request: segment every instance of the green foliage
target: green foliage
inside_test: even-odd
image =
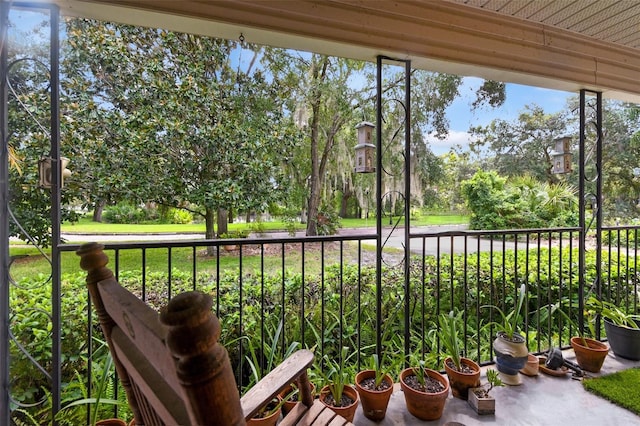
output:
[[[479,309],[485,305],[495,305],[508,315],[511,307],[521,311],[519,327],[525,319],[530,328],[540,328],[540,334],[529,333],[532,351],[544,351],[546,342],[568,339],[569,330],[551,309],[545,315],[540,308],[562,300],[577,301],[577,248],[571,253],[567,247],[527,251],[483,252],[467,256],[460,254],[411,260],[409,292],[405,294],[403,267],[383,267],[381,299],[383,330],[376,330],[376,283],[374,267],[346,262],[341,265],[332,263],[329,254],[324,269],[305,270],[305,274],[287,269],[261,274],[259,267],[243,269],[241,276],[238,267],[223,267],[217,277],[214,267],[210,273],[200,269],[194,279],[188,261],[184,270],[172,269],[170,279],[166,269],[147,270],[144,279],[146,302],[156,310],[165,304],[169,293],[176,294],[195,287],[212,295],[222,327],[221,343],[226,347],[243,389],[251,383],[254,370],[260,375],[279,362],[292,344],[315,349],[318,354],[311,379],[318,383],[325,355],[338,362],[343,347],[348,347],[351,354],[344,361],[342,371],[350,375],[359,370],[361,360],[368,360],[375,350],[377,334],[381,332],[384,364],[387,371],[402,371],[406,358],[404,352],[405,318],[409,324],[410,348],[409,359],[421,359],[429,366],[441,363],[437,337],[438,313],[467,310],[466,320],[455,332],[466,335],[466,353],[479,354],[480,363],[489,360],[493,332],[486,324],[494,321],[494,309]],[[62,287],[63,405],[89,397],[81,380],[87,376],[87,297],[83,273],[63,275]],[[43,284],[49,276],[22,280],[11,288],[12,332],[37,360],[45,365],[50,361],[51,345],[50,303],[51,287]],[[17,347],[11,346],[12,397],[27,404],[47,397],[48,381],[26,360]],[[635,282],[635,258],[620,253],[621,266],[602,271],[601,281],[623,300],[633,300],[635,288],[615,283]],[[141,297],[144,276],[123,253],[121,258],[119,279],[122,285]],[[586,253],[586,282],[595,280],[595,252]],[[76,406],[66,410],[70,418],[82,418],[85,407]],[[42,424],[50,413],[40,413],[34,408],[28,412]],[[518,305],[522,292],[518,290],[523,282],[527,282],[528,296]],[[527,269],[523,260],[527,255],[530,265],[541,265],[535,270]],[[94,377],[100,377],[101,362],[94,364]],[[574,309],[566,312],[575,323],[576,313]],[[96,397],[97,385],[92,383],[91,397]],[[113,395],[108,388],[108,399]]]
[[[377,354],[373,354],[371,357],[371,368],[375,373],[375,388],[378,388],[381,384],[384,378],[387,373],[383,368],[379,358]]]
[[[10,235],[26,239],[25,231],[39,246],[48,247],[51,243],[51,189],[39,187],[38,164],[42,157],[48,156],[51,150],[51,140],[49,132],[51,118],[51,94],[49,46],[44,42],[50,38],[42,33],[48,31],[47,25],[42,22],[37,22],[31,30],[18,25],[9,24],[6,47],[8,68],[3,70],[6,82],[12,90],[7,89],[7,106],[8,132],[3,136],[6,144],[3,149],[8,150],[10,167],[9,180],[2,183],[9,186],[8,201],[14,220],[8,220]],[[78,164],[66,145],[61,145],[62,156],[72,158],[68,168],[74,171],[73,175],[65,180],[65,186],[60,191],[61,222],[77,220],[78,215],[70,206],[79,195]]]
[[[487,369],[486,374],[487,381],[489,385],[489,389],[486,389],[486,394],[488,395],[491,390],[495,387],[499,387],[504,386],[503,382],[502,382],[498,373],[495,369]]]
[[[621,327],[636,328],[640,326],[635,322],[640,319],[640,315],[630,314],[626,312],[612,302],[600,300],[592,295],[587,300],[585,303],[585,313],[595,321],[596,314],[602,316],[608,319],[613,323]]]
[[[499,313],[502,320],[502,323],[491,323],[487,325],[497,325],[503,331],[507,338],[512,339],[514,335],[518,332],[519,324],[521,319],[520,314],[526,295],[526,288],[525,284],[522,284],[518,292],[517,302],[513,309],[508,311],[504,311],[497,306],[493,305],[486,305],[482,306],[494,309]]]
[[[106,208],[103,214],[103,220],[109,223],[120,224],[137,224],[146,220],[146,216],[142,208],[126,203],[120,203]]]
[[[251,370],[251,380],[248,385],[247,389],[259,382],[264,376],[300,347],[300,342],[292,342],[284,353],[280,350],[279,346],[281,342],[281,333],[284,325],[281,320],[275,330],[269,329],[267,324],[267,332],[269,341],[264,344],[260,347],[256,347],[254,340],[247,339],[249,351],[249,355],[246,356],[246,360]]]
[[[259,236],[263,236],[266,232],[266,227],[264,223],[260,220],[257,220],[259,221],[249,223],[248,225],[248,229],[253,233],[254,233]]]
[[[240,239],[247,238],[251,232],[247,229],[243,229],[245,230],[230,231],[232,232],[223,233],[219,235],[219,238],[224,239]]]
[[[283,216],[282,220],[284,221],[285,229],[290,236],[295,236],[298,225],[298,216],[296,212],[289,210],[287,210]]]
[[[509,180],[493,171],[478,170],[472,178],[461,182],[462,193],[472,214],[470,222],[470,228],[483,230],[504,229],[546,228],[570,226],[577,226],[578,222],[577,208],[578,204],[575,195],[575,191],[571,186],[564,184],[553,184],[541,183],[529,177],[525,177]]]
[[[265,211],[269,203],[285,198],[288,178],[283,171],[283,160],[300,139],[300,135],[284,105],[287,99],[277,82],[265,76],[265,67],[257,66],[262,48],[234,41],[111,23],[72,19],[67,21],[66,55],[63,63],[67,96],[73,101],[74,123],[69,123],[70,144],[83,161],[79,168],[91,171],[93,177],[87,180],[84,201],[88,206],[103,201],[110,203],[126,199],[135,202],[155,202],[168,206],[198,205],[210,217],[218,211]],[[241,51],[246,57],[238,68],[232,61],[232,53]],[[213,235],[213,220],[207,220],[207,235]],[[93,156],[82,155],[90,149]]]
[[[161,220],[166,223],[177,224],[187,224],[192,223],[194,218],[192,213],[186,210],[177,208],[167,208],[161,216]]]
[[[412,367],[414,373],[418,381],[424,390],[426,383],[426,363],[423,359],[418,362],[418,366],[414,367]]]
[[[456,369],[460,371],[461,365],[461,353],[458,332],[461,329],[463,310],[460,310],[456,315],[452,309],[447,316],[447,314],[440,314],[439,321],[439,336],[448,356],[451,357]]]
[[[567,134],[570,120],[566,112],[551,114],[545,112],[542,107],[533,104],[526,106],[515,120],[508,121],[501,119],[495,119],[489,125],[473,127],[469,131],[475,136],[470,146],[472,150],[488,158],[487,163],[487,168],[506,176],[518,176],[524,174],[533,176],[536,181],[542,182],[555,183],[559,181],[558,176],[552,174],[552,152],[554,148],[554,139]]]
[[[328,206],[323,206],[318,213],[317,222],[317,235],[332,235],[336,234],[338,229],[340,226],[340,219],[339,215]]]
[[[349,355],[350,348],[345,346],[341,350],[338,361],[335,360],[333,356],[325,355],[324,359],[325,365],[328,371],[325,375],[325,380],[331,394],[336,404],[340,405],[342,398],[344,388],[350,381],[349,377],[350,377],[348,370],[345,368],[345,364],[353,353]]]
[[[98,381],[96,385],[96,391],[93,397],[89,398],[85,391],[84,398],[71,402],[61,408],[55,419],[59,421],[63,420],[68,422],[73,417],[80,417],[76,414],[75,416],[70,415],[70,411],[75,407],[86,405],[90,405],[94,406],[92,412],[90,425],[95,425],[100,418],[100,412],[101,404],[112,405],[121,405],[126,406],[126,403],[106,397],[110,384],[113,383],[113,374],[114,372],[112,359],[105,342],[102,342],[102,352],[107,355],[101,360],[96,360],[96,364],[100,370],[95,372],[95,376]],[[81,384],[82,377],[78,377],[78,383]],[[97,349],[96,354],[101,352]]]
[[[61,335],[62,347],[61,380],[63,384],[61,396],[62,405],[66,408],[60,419],[62,425],[74,425],[86,423],[87,410],[90,406],[104,415],[108,415],[109,408],[104,406],[123,403],[124,391],[119,389],[120,402],[114,400],[115,393],[113,371],[107,366],[109,358],[106,346],[96,345],[91,362],[94,382],[87,387],[88,367],[87,306],[88,294],[85,285],[85,273],[62,275],[62,326]],[[17,285],[11,287],[10,300],[12,311],[11,330],[19,344],[25,348],[33,359],[43,366],[50,366],[52,350],[51,333],[52,326],[50,316],[46,313],[51,312],[51,286],[46,275],[38,275],[20,280]],[[50,420],[51,411],[46,409],[50,405],[49,380],[36,368],[19,348],[12,341],[10,348],[12,380],[11,387],[12,398],[23,404],[36,404],[31,409],[25,409],[32,418],[36,419],[35,424],[47,424]],[[97,318],[93,317],[94,336],[102,336],[97,322]],[[101,404],[96,398],[102,398]],[[103,373],[109,373],[108,378]]]

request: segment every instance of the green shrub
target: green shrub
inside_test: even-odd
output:
[[[303,347],[314,348],[320,363],[325,354],[338,356],[345,345],[353,352],[360,346],[360,353],[350,359],[349,370],[354,371],[376,351],[376,276],[374,267],[346,262],[341,265],[327,262],[321,275],[286,270],[261,274],[256,271],[225,268],[220,274],[198,273],[195,280],[190,271],[172,270],[170,278],[168,272],[146,271],[144,293],[146,302],[156,310],[164,305],[170,295],[196,288],[214,296],[214,307],[222,325],[221,342],[227,349],[241,386],[249,384],[251,370],[245,358],[251,347],[258,365],[268,358],[267,345],[271,352],[284,353],[296,341]],[[489,360],[493,335],[481,326],[493,320],[491,310],[479,309],[481,305],[494,304],[502,309],[513,305],[517,287],[526,282],[528,298],[523,309],[526,322],[532,329],[540,328],[540,334],[528,332],[530,351],[543,351],[549,342],[568,341],[569,331],[565,325],[560,336],[561,319],[543,308],[566,300],[577,304],[577,248],[570,257],[568,249],[553,248],[528,251],[482,252],[466,256],[460,255],[411,259],[408,294],[405,294],[404,265],[382,268],[381,314],[383,319],[382,341],[385,369],[399,373],[405,361],[404,351],[405,319],[409,325],[410,355],[425,359],[430,366],[439,368],[440,350],[436,333],[438,312],[445,313],[466,306],[463,331],[467,339],[466,354],[474,359],[479,353],[482,362]],[[88,360],[87,321],[87,295],[83,273],[63,275],[62,284],[63,405],[86,397]],[[47,312],[51,312],[51,286],[41,284],[47,281],[47,275],[23,280],[11,289],[11,331],[41,365],[49,367],[51,360],[51,322]],[[17,401],[28,403],[48,398],[49,380],[32,366],[15,344],[11,345],[11,393]],[[626,284],[637,282],[635,258],[621,255],[621,265],[601,271],[604,293],[620,300],[633,300],[633,287]],[[143,286],[142,271],[120,270],[119,279],[123,286],[141,297]],[[595,252],[589,251],[586,256],[586,281],[591,284],[595,279]],[[29,411],[42,424],[49,423],[50,412],[36,408]],[[80,406],[69,412],[72,419],[81,418],[85,408]],[[95,317],[92,321],[94,336],[101,336]],[[277,348],[272,337],[281,324]],[[577,321],[575,309],[571,320]],[[523,260],[527,257],[529,269]]]
[[[497,229],[515,229],[578,226],[579,216],[577,210],[578,205],[574,188],[568,185],[560,184],[550,184],[536,181],[532,178],[525,176],[508,180],[495,172],[479,170],[472,178],[462,182],[461,191],[471,212],[470,227],[474,229],[492,230]]]
[[[260,220],[257,220],[259,221],[249,223],[248,226],[249,230],[259,236],[264,236],[266,232],[266,227],[264,223]]]
[[[181,209],[172,208],[170,211],[171,220],[169,221],[173,224],[190,224],[193,220],[193,215],[188,211]]]
[[[133,224],[142,222],[146,219],[143,209],[130,204],[120,203],[113,206],[107,207],[104,212],[103,217],[104,220],[109,223],[126,224]]]
[[[317,235],[332,235],[336,234],[338,229],[340,226],[340,218],[338,214],[331,209],[326,207],[322,207],[319,211],[317,217]]]

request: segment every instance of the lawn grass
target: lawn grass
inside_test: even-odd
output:
[[[84,233],[101,234],[127,234],[134,233],[138,234],[155,233],[190,233],[205,234],[205,223],[177,224],[143,223],[137,224],[117,224],[93,222],[90,217],[84,217],[75,223],[64,223],[61,227],[62,232],[71,234],[76,233],[80,234]],[[286,229],[284,223],[280,221],[275,221],[271,222],[262,222],[260,226],[266,231],[282,230]],[[230,231],[244,230],[251,227],[245,223],[233,223],[228,225]],[[304,224],[298,224],[297,229],[304,229]]]
[[[163,224],[153,223],[131,224],[116,224],[92,222],[91,217],[87,216],[74,223],[64,223],[61,228],[62,232],[70,234],[111,234],[134,233],[138,234],[153,233],[188,233],[205,234],[205,223],[179,224]],[[432,215],[423,215],[411,222],[412,226],[468,224],[469,216],[458,215],[434,214]],[[339,220],[342,228],[373,228],[377,225],[374,217],[367,219],[358,219],[348,218]],[[268,222],[261,222],[259,226],[265,231],[283,231],[287,229],[286,224],[281,221],[272,221]],[[230,231],[234,231],[247,229],[251,230],[257,224],[233,223],[228,225]],[[296,228],[300,230],[305,229],[305,224],[296,224]],[[392,223],[396,222],[398,218],[394,217]]]
[[[585,389],[635,413],[640,415],[640,368],[633,368],[596,378],[583,380],[583,385]]]
[[[288,245],[283,265],[281,244],[266,245],[263,265],[260,250],[254,246],[243,247],[242,266],[243,273],[256,274],[263,270],[270,273],[282,271],[283,267],[287,270],[299,273],[302,269],[302,255],[299,245]],[[191,247],[186,248],[172,248],[171,253],[171,264],[169,268],[169,252],[168,248],[146,249],[144,253],[147,273],[175,271],[192,273],[194,252]],[[15,260],[10,269],[12,278],[17,281],[40,274],[50,275],[51,271],[50,263],[37,249],[30,247],[10,247],[10,256],[26,256]],[[219,256],[208,256],[205,247],[196,247],[195,255],[197,272],[205,272],[215,275],[218,269],[217,263],[220,262],[220,270],[229,271],[239,271],[239,253],[237,249],[230,252],[221,249]],[[142,266],[142,249],[119,250],[119,262],[117,266],[120,271],[140,271]],[[304,259],[305,273],[316,274],[320,272],[321,262],[320,244],[305,243]],[[63,274],[84,273],[79,266],[79,258],[74,252],[61,252],[61,266]],[[326,265],[339,262],[339,245],[335,243],[325,244],[324,260]],[[345,261],[357,259],[357,243],[348,242],[343,245],[343,254]],[[105,251],[111,260],[108,267],[115,271],[114,251]],[[369,248],[362,247],[362,250],[375,252],[375,247]],[[43,252],[50,257],[50,249]]]
[[[162,233],[189,233],[204,234],[206,226],[202,223],[194,224],[113,224],[92,222],[88,216],[73,224],[66,223],[62,225],[62,232],[70,234],[79,234],[73,237],[74,244],[84,242],[81,234],[108,234],[131,233],[139,234]],[[50,263],[36,248],[12,243],[10,249],[10,256],[26,256],[14,261],[10,271],[15,280],[40,274],[50,275],[51,271]],[[282,253],[272,251],[265,254],[264,265],[261,265],[260,254],[243,254],[243,270],[249,272],[264,270],[282,270]],[[468,223],[468,216],[435,214],[422,216],[411,225],[418,226]],[[168,249],[146,249],[146,270],[168,272]],[[190,273],[193,266],[193,250],[189,248],[173,248],[171,252],[171,268]],[[121,250],[120,255],[120,262],[118,266],[121,271],[140,270],[142,262],[142,252],[138,250]],[[196,252],[197,270],[214,273],[217,269],[217,258],[204,255],[204,247],[199,247]],[[82,272],[79,266],[78,257],[73,253],[64,251],[61,255],[62,273],[73,273]],[[305,250],[305,271],[312,273],[319,271],[320,257],[318,250],[308,250],[308,244]],[[286,252],[285,268],[298,272],[302,269],[302,256],[299,250],[290,250]],[[368,219],[341,219],[342,228],[360,228],[375,227],[375,218]],[[238,269],[238,260],[237,253],[228,253],[221,251],[220,268],[227,270],[233,268]],[[282,221],[262,222],[265,231],[285,230],[285,225]],[[347,257],[355,258],[357,251],[355,244],[345,244]],[[249,225],[242,223],[229,224],[229,231],[247,229]],[[375,252],[375,245],[363,244],[363,250]],[[337,262],[337,257],[329,250],[330,260],[333,256]],[[51,250],[44,250],[46,256],[50,256]],[[304,224],[298,224],[299,229],[304,229]],[[112,261],[109,267],[116,269]],[[112,260],[114,254],[108,253]]]

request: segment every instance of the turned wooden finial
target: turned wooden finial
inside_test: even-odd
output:
[[[195,420],[198,424],[219,425],[245,425],[236,382],[226,349],[218,341],[221,331],[220,323],[211,309],[213,304],[212,297],[197,290],[176,295],[160,313],[160,322],[168,328],[166,343],[176,360],[176,368],[178,377],[196,414]]]
[[[94,242],[83,244],[76,252],[76,254],[81,257],[80,264],[81,268],[87,271],[87,284],[95,283],[113,277],[112,271],[105,266],[108,264],[108,256],[103,252],[104,245]]]

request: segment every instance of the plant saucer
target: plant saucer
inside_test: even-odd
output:
[[[545,366],[547,358],[543,356],[539,356],[539,370],[548,375],[556,377],[560,377],[565,376],[569,373],[569,369],[565,366],[563,366],[555,370],[549,368]]]

